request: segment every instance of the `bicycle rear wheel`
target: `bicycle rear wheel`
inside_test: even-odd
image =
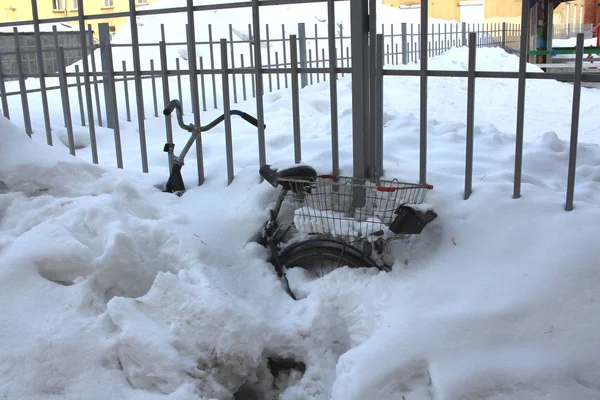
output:
[[[370,258],[366,256],[353,247],[345,243],[328,238],[318,237],[293,244],[283,249],[278,258],[282,265],[289,269],[296,267],[302,268],[312,273],[319,278],[329,273],[338,268],[346,266],[353,268],[361,268],[365,267],[382,269]]]

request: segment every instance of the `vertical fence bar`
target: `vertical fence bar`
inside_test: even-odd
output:
[[[425,184],[427,180],[427,116],[427,98],[428,62],[427,56],[428,48],[428,0],[421,0],[421,41],[420,45],[421,49],[420,70],[420,157],[419,180],[421,184]]]
[[[282,34],[283,54],[283,67],[285,68],[287,65],[287,54],[286,43],[285,26],[286,25],[282,24]],[[286,72],[284,75],[285,88],[287,89],[288,87],[288,75]]]
[[[467,24],[464,22],[462,22],[462,26],[461,35],[462,33],[461,42],[461,47],[466,45],[467,31]]]
[[[326,67],[326,55],[325,48],[322,48],[322,68],[324,69],[323,74],[323,81],[326,81],[327,72],[325,71]]]
[[[305,23],[298,23],[298,35],[299,47],[300,55],[299,53],[300,68],[304,69],[307,68],[307,58],[306,60],[307,53],[306,44],[306,40]],[[301,87],[303,88],[308,85],[308,77],[306,72],[300,72],[301,80]]]
[[[232,24],[229,24],[230,49],[231,59],[231,68],[234,69],[235,67],[235,59],[234,46],[233,31]],[[232,73],[233,92],[234,102],[234,103],[238,103],[237,96],[237,83],[236,74]]]
[[[145,132],[145,115],[143,97],[143,92],[141,70],[140,51],[137,25],[136,8],[136,0],[129,0],[129,12],[132,46],[134,70],[134,77],[136,96],[137,114],[142,166],[143,172],[148,172],[148,163]],[[83,2],[83,0],[79,0],[78,1]]]
[[[156,84],[154,59],[150,60],[151,79],[151,83],[153,99],[154,113],[156,118],[158,118],[158,110],[157,95]]]
[[[98,23],[100,45],[101,59],[104,94],[104,103],[105,101],[107,127],[113,129],[115,125],[115,116],[112,111],[113,111],[111,100],[114,96],[111,92],[112,88],[110,84],[108,73],[110,67],[108,63],[109,61],[110,42],[109,23]]]
[[[519,67],[518,89],[517,110],[516,133],[515,156],[514,185],[513,192],[513,198],[519,198],[521,194],[522,162],[524,127],[525,101],[526,77],[528,37],[529,17],[529,2],[522,1],[521,29]]]
[[[397,59],[397,55],[394,52],[395,49],[394,44],[394,25],[392,22],[390,29],[391,27],[391,43],[390,47],[392,52],[391,59],[392,57],[392,64],[397,64],[397,61],[396,62],[393,60],[397,60]]]
[[[307,64],[310,69],[312,66],[312,50],[310,49],[308,49],[308,60]],[[309,85],[313,85],[313,74],[311,71],[309,74]]]
[[[367,174],[366,177],[371,178],[377,178],[376,171],[376,149],[377,145],[376,141],[377,133],[377,106],[376,102],[377,96],[376,84],[377,52],[377,41],[379,38],[377,35],[377,23],[376,12],[371,12],[368,16],[368,42],[367,51],[364,56],[367,58],[367,68],[368,74],[366,75],[367,83],[367,94],[370,98],[366,101],[367,105],[366,117],[365,142]],[[368,10],[374,10],[376,6],[376,0],[368,0]]]
[[[183,107],[184,102],[183,104],[182,85],[182,79],[181,74],[180,59],[176,58],[177,81],[178,95],[178,99],[179,99],[182,106]],[[215,107],[216,109],[216,104]]]
[[[255,66],[256,98],[258,129],[259,161],[259,165],[261,166],[266,164],[266,147],[264,129],[264,109],[263,96],[264,90],[263,86],[262,65],[260,42],[260,28],[259,5],[259,0],[252,0],[253,35],[254,39],[254,58]]]
[[[327,0],[328,18],[328,37],[329,59],[329,76],[330,98],[330,113],[332,149],[332,173],[335,175],[339,175],[339,150],[338,127],[337,80],[337,73],[336,69],[337,63],[337,59],[335,43],[335,9],[334,0]],[[343,55],[343,48],[341,53]]]
[[[271,56],[269,26],[269,24],[266,24],[265,27],[266,38],[267,56],[267,66],[270,70],[271,66]],[[268,72],[268,80],[269,92],[272,92],[272,74]]]
[[[90,137],[93,163],[98,164],[98,154],[94,118],[92,94],[90,78],[90,71],[88,62],[87,41],[86,28],[83,4],[83,0],[78,0],[78,18],[80,34],[81,50],[82,64],[83,68],[86,103]]]
[[[194,115],[194,124],[197,126],[201,126],[200,110],[198,91],[197,61],[195,33],[195,24],[193,6],[193,0],[187,0],[187,33],[188,55],[189,74],[190,88],[192,111]],[[195,142],[196,146],[197,162],[198,186],[204,184],[204,170],[203,155],[202,136],[199,134]]]
[[[584,42],[584,33],[577,33],[576,58],[575,63],[572,112],[571,131],[569,159],[567,190],[565,210],[569,211],[573,210],[575,179],[579,125],[582,73],[583,58]]]
[[[373,116],[376,128],[374,134],[374,158],[373,163],[375,171],[374,172],[374,178],[380,178],[383,174],[383,80],[384,58],[384,34],[378,34],[376,41],[376,54],[375,63],[376,69],[374,85],[376,95],[374,99],[375,107],[375,112]]]
[[[228,72],[227,45],[226,39],[220,39],[221,51],[221,67],[223,98],[224,118],[225,130],[226,152],[227,171],[228,181],[228,186],[233,181],[234,177],[233,151],[231,118],[230,101]]]
[[[25,79],[25,75],[23,69],[21,56],[19,34],[16,26],[13,29],[15,44],[15,51],[16,63],[18,74],[19,85],[21,96],[22,105],[25,128],[27,135],[31,137],[32,133],[31,121]]]
[[[90,53],[92,67],[91,65],[93,79],[94,91],[95,100],[97,112],[98,120],[98,124],[101,128],[103,126],[102,115],[98,85],[98,79],[96,75],[97,71],[94,47],[93,32],[91,24],[88,24],[88,38],[89,42],[93,49]]]
[[[243,100],[245,101],[247,100],[246,83],[246,75],[247,74],[243,73],[241,75],[242,82]],[[241,60],[240,59],[241,64],[241,68],[244,69],[245,68],[244,61],[244,57],[243,52],[240,56]]]
[[[127,120],[129,123],[131,120],[131,114],[129,96],[128,76],[127,73],[126,62],[124,59],[122,62],[122,68],[124,75],[123,74],[124,91],[125,101]]]
[[[278,71],[276,74],[276,78],[277,90],[280,90],[280,74]],[[279,59],[278,52],[275,52],[275,58],[276,68],[280,68],[279,63]]]
[[[407,25],[406,23],[402,23],[401,28],[401,42],[402,60],[402,64],[404,65],[408,64],[407,43]]]
[[[65,120],[65,123],[67,131],[68,143],[69,150],[71,155],[75,156],[75,151],[73,131],[70,108],[68,88],[68,83],[65,68],[64,49],[62,46],[58,48],[58,55],[57,59],[59,72],[59,76],[61,95]]]
[[[212,25],[210,24],[208,25],[209,41],[210,66],[212,73],[211,71],[211,76],[213,91],[213,98],[214,108],[216,109],[218,108],[217,103],[216,80],[215,74],[214,69],[215,71],[214,54],[213,44]]]
[[[252,24],[248,24],[249,49],[250,61],[250,66],[248,67],[252,68],[254,64],[254,50],[253,46],[254,42],[254,36],[253,31]],[[251,73],[250,75],[251,79],[252,93],[253,97],[256,98],[255,77],[255,73]]]
[[[343,23],[340,22],[339,26],[340,38],[340,52],[339,50],[340,58],[340,64],[341,68],[344,68],[344,54],[343,35]],[[343,77],[346,75],[342,72],[341,75]]]
[[[81,124],[82,127],[85,127],[85,115],[83,102],[83,98],[81,86],[80,72],[79,65],[76,65],[75,67],[77,91],[79,107],[80,112]]]
[[[162,39],[159,46],[160,46],[161,73],[162,77],[163,104],[166,105],[170,102],[169,84],[168,77],[168,71],[167,58],[165,36],[163,26],[162,33]],[[173,138],[172,119],[169,117],[165,117],[166,139],[168,143],[173,143]],[[169,172],[171,172],[173,163],[173,154],[169,152],[168,156]]]
[[[5,79],[3,69],[2,56],[0,53],[0,86],[2,107],[2,111],[5,118],[10,119],[10,113],[8,105],[7,97],[6,92]]]
[[[47,144],[52,146],[51,124],[48,105],[47,91],[46,86],[44,66],[44,61],[42,49],[42,43],[39,22],[39,17],[37,5],[37,0],[31,0],[33,22],[37,62],[39,74],[39,80],[44,120]]]
[[[99,25],[99,29],[100,41],[105,48],[101,50],[104,58],[103,63],[103,69],[106,73],[105,77],[108,82],[108,90],[105,95],[105,96],[109,97],[107,103],[107,115],[112,115],[114,119],[112,128],[113,128],[115,144],[115,148],[117,163],[117,167],[122,169],[123,167],[122,149],[121,144],[120,128],[118,116],[118,107],[115,83],[113,58],[108,24],[104,23]]]
[[[203,64],[203,58],[202,55],[199,59],[200,71],[200,82],[202,98],[202,103],[203,111],[207,111],[206,93],[205,84],[205,74]]]
[[[301,148],[300,125],[299,93],[298,80],[298,49],[296,35],[291,35],[290,38],[291,77],[292,93],[293,132],[294,140],[294,149],[295,163],[300,163],[301,159]]]
[[[359,178],[366,178],[368,174],[367,167],[368,161],[367,133],[369,129],[369,109],[368,100],[370,93],[369,89],[368,36],[369,31],[368,0],[363,0],[350,2],[351,39],[352,55],[354,59],[352,63],[352,126],[353,148],[353,176]],[[354,206],[364,206],[365,197],[357,193],[352,194],[358,194]]]
[[[315,64],[318,69],[319,65],[319,56],[318,37],[318,26],[319,25],[315,24]],[[318,82],[319,84],[320,80],[319,73],[316,73],[317,84]]]
[[[472,192],[473,159],[474,139],[474,120],[475,98],[475,83],[476,61],[476,33],[469,33],[469,43],[467,97],[467,110],[466,133],[466,155],[465,178],[464,200],[469,198]]]

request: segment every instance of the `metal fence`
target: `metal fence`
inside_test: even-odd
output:
[[[267,163],[264,129],[264,92],[291,87],[293,116],[294,158],[297,163],[302,160],[299,106],[299,88],[319,81],[328,81],[330,86],[331,118],[332,173],[339,173],[338,117],[337,112],[337,78],[352,73],[353,143],[354,175],[358,177],[379,177],[383,170],[383,76],[419,76],[421,84],[420,103],[421,117],[419,181],[427,182],[427,82],[429,77],[468,77],[467,145],[465,179],[465,200],[471,193],[473,150],[474,85],[477,77],[519,79],[516,158],[513,197],[520,197],[523,133],[525,79],[558,79],[574,81],[573,133],[566,209],[573,208],[574,168],[581,81],[600,81],[600,76],[582,76],[583,34],[578,35],[576,74],[526,73],[527,27],[529,9],[524,4],[521,24],[472,25],[468,24],[428,24],[426,0],[421,1],[422,18],[420,24],[381,25],[376,23],[376,13],[367,13],[367,1],[351,3],[351,35],[344,34],[344,27],[335,25],[334,0],[254,0],[245,2],[195,6],[188,0],[186,6],[164,9],[136,10],[134,0],[130,0],[130,12],[113,14],[113,17],[130,17],[131,43],[123,44],[112,43],[108,24],[100,24],[100,48],[90,53],[90,58],[72,67],[65,62],[65,47],[54,48],[59,66],[57,71],[51,73],[40,67],[38,74],[27,74],[21,67],[17,74],[7,74],[0,69],[0,94],[4,116],[10,119],[9,96],[20,97],[26,133],[32,135],[28,95],[39,92],[41,96],[47,143],[52,146],[50,107],[60,106],[48,103],[47,95],[50,90],[61,90],[62,109],[70,153],[76,155],[74,138],[70,88],[76,92],[81,126],[88,126],[93,162],[99,163],[95,127],[105,125],[113,130],[117,167],[123,168],[117,92],[123,90],[127,121],[131,120],[131,103],[136,106],[142,170],[148,173],[148,157],[146,145],[146,102],[151,99],[155,118],[174,92],[184,99],[183,90],[188,90],[195,124],[200,125],[201,109],[223,105],[226,122],[230,117],[230,103],[255,98],[258,123],[258,148],[260,165]],[[319,33],[316,24],[314,34],[307,34],[307,24],[298,24],[296,33],[287,35],[283,26],[280,35],[272,35],[273,29],[265,26],[266,37],[262,37],[259,8],[284,4],[312,3],[323,1],[329,6],[327,33]],[[208,26],[210,41],[197,42],[194,11],[251,7],[252,23],[242,29],[248,32],[246,40],[234,40],[234,26],[229,26],[229,39],[213,40],[212,27]],[[160,43],[144,43],[139,40],[137,16],[178,13],[188,16],[185,42],[169,42],[163,25]],[[502,47],[521,56],[519,73],[475,71],[476,48],[484,46]],[[35,19],[18,24],[33,24],[36,43],[35,55],[38,65],[45,65],[39,24],[78,21],[82,55],[89,53],[85,22],[107,15],[85,15],[83,0],[78,0],[78,16],[40,21],[37,15],[37,0],[31,0]],[[435,71],[428,68],[427,59],[453,47],[469,45],[469,71]],[[187,68],[181,68],[179,59],[169,66],[168,49],[173,46],[183,47]],[[204,167],[201,136],[196,145],[198,184],[204,183]],[[133,65],[115,62],[115,50],[121,47],[129,48],[133,57]],[[159,48],[158,59],[142,59],[141,50],[150,47]],[[406,64],[419,61],[420,70],[385,68],[392,65]],[[7,79],[18,79],[19,91],[6,92]],[[232,154],[227,152],[228,182],[234,178]],[[170,118],[165,118],[166,139],[171,143],[173,132]],[[198,57],[196,52],[204,46],[208,47],[209,58]],[[39,78],[39,86],[27,88],[27,78]],[[144,95],[144,83],[150,83],[152,96]],[[182,87],[183,76],[189,77],[189,88]],[[264,55],[261,49],[262,43],[269,49]],[[231,142],[230,129],[225,133]],[[376,2],[370,0],[373,10]]]

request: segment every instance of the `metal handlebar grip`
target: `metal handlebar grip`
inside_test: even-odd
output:
[[[163,110],[163,114],[166,116],[168,116],[172,113],[175,108],[177,108],[180,113],[182,113],[182,109],[181,104],[178,100],[171,100],[168,104],[166,108]]]

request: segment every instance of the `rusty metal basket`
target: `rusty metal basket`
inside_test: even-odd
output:
[[[431,185],[408,183],[395,180],[373,180],[350,177],[326,175],[311,179],[300,179],[288,178],[279,180],[289,187],[288,198],[293,204],[294,212],[293,222],[296,229],[301,233],[329,235],[351,242],[371,242],[381,240],[387,241],[406,237],[406,235],[396,234],[389,230],[389,225],[396,219],[398,207],[404,204],[418,205],[423,203],[428,190],[432,189]]]

